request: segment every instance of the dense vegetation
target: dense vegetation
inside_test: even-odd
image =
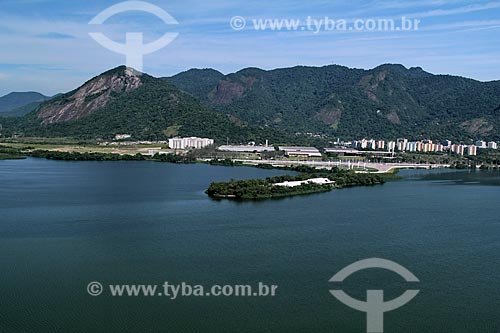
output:
[[[251,200],[266,199],[300,195],[330,191],[335,188],[341,188],[351,186],[367,186],[385,183],[383,176],[372,174],[361,174],[350,171],[342,170],[335,168],[330,171],[318,171],[314,169],[314,173],[303,173],[295,176],[289,175],[275,177],[263,179],[245,180],[211,183],[206,192],[210,197],[218,199],[225,198],[244,200]],[[324,177],[336,182],[334,184],[324,185],[311,183],[307,183],[294,187],[276,186],[272,184],[288,181],[301,181],[319,177]],[[309,167],[307,171],[312,171]]]
[[[111,153],[90,153],[68,152],[37,150],[25,154],[37,158],[42,158],[55,160],[72,161],[143,161],[147,160],[152,161],[174,163],[195,163],[196,161],[194,157],[189,154],[185,155],[165,154],[156,154],[151,157],[145,156],[141,154],[129,155],[125,154],[123,155]]]
[[[21,153],[21,149],[17,148],[2,146],[0,146],[0,160],[20,159],[24,159],[26,157]]]
[[[88,153],[66,152],[36,150],[29,154],[29,155],[36,158],[42,158],[54,160],[75,161],[115,161],[134,160],[138,161],[145,160],[144,156],[140,154],[132,155],[124,155],[104,153]]]
[[[19,148],[16,148],[4,146],[0,146],[0,160],[20,159],[24,159],[25,158],[24,154],[22,154],[21,150],[23,149]]]
[[[240,166],[244,164],[243,163],[238,161],[235,161],[231,159],[227,158],[228,159],[213,159],[209,161],[209,165],[228,166],[232,167],[236,166]]]
[[[167,154],[156,154],[153,156],[145,156],[141,154],[130,155],[126,154],[122,155],[113,153],[99,153],[95,152],[89,153],[52,151],[42,150],[34,150],[30,152],[21,153],[20,150],[12,148],[6,148],[5,151],[0,148],[0,153],[10,151],[18,156],[29,156],[37,158],[42,158],[54,160],[69,161],[153,161],[171,163],[183,163],[181,164],[195,163],[196,161],[195,157],[190,154],[183,155]],[[27,148],[23,148],[24,151]]]
[[[0,160],[4,160],[19,159],[24,159],[25,157],[18,155],[10,154],[0,153]]]
[[[224,79],[224,74],[212,69],[191,69],[187,71],[166,79],[167,80],[180,89],[201,98],[203,102],[206,102],[209,94],[214,87],[216,87],[220,80]]]
[[[484,83],[460,77],[433,75],[418,68],[407,69],[400,65],[383,65],[371,70],[352,69],[334,65],[319,68],[311,67],[297,67],[267,71],[251,68],[228,75],[214,83],[217,75],[211,75],[211,80],[201,80],[207,71],[188,71],[167,79],[222,113],[229,113],[253,125],[267,126],[289,132],[313,132],[346,139],[368,137],[394,139],[398,137],[448,139],[459,141],[479,138],[500,140],[500,81]]]

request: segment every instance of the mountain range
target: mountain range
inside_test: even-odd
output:
[[[245,143],[250,141],[297,142],[309,136],[349,139],[367,137],[390,139],[405,137],[412,139],[430,138],[464,141],[475,139],[500,140],[500,81],[482,82],[455,76],[431,74],[418,67],[406,68],[401,65],[385,64],[369,70],[353,69],[342,66],[307,67],[301,66],[267,71],[256,68],[249,68],[227,75],[212,69],[192,69],[168,78],[156,78],[123,66],[113,69],[93,78],[75,90],[43,102],[27,115],[13,119],[2,118],[4,135],[19,133],[25,136],[96,138],[110,138],[117,134],[132,134],[135,139],[164,139],[175,135],[212,137],[221,142]],[[10,96],[10,105],[16,105]]]
[[[180,88],[196,96],[205,104],[220,112],[229,114],[251,124],[270,127],[290,132],[311,132],[346,138],[375,137],[388,139],[402,136],[416,138],[449,138],[459,140],[474,138],[500,138],[500,81],[481,82],[461,77],[431,74],[418,67],[408,69],[401,65],[385,64],[370,70],[354,69],[336,65],[321,67],[305,67],[301,66],[267,71],[256,68],[248,68],[226,76],[211,69],[193,69],[165,79]]]

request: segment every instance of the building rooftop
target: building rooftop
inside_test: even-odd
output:
[[[294,187],[309,183],[313,183],[323,185],[335,184],[335,181],[332,181],[327,178],[313,178],[308,180],[300,181],[287,181],[280,183],[273,184],[276,186],[279,186]]]
[[[295,151],[296,152],[319,152],[319,150],[317,148],[313,147],[305,147],[285,146],[281,146],[280,145],[279,150],[289,152]]]
[[[219,147],[218,146],[218,150],[223,151],[244,152],[251,152],[258,151],[256,152],[271,151],[275,151],[274,147],[270,146],[263,146],[243,145],[223,145]]]

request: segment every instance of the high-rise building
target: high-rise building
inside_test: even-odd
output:
[[[465,146],[463,145],[452,145],[452,151],[457,154],[460,155],[464,155],[465,150]]]
[[[422,152],[420,151],[424,151],[423,150],[424,143],[420,141],[418,142],[417,143],[417,151]]]
[[[405,151],[407,148],[408,140],[403,138],[399,138],[401,139],[397,139],[397,149],[400,151]]]
[[[388,142],[387,146],[387,150],[389,151],[393,151],[395,150],[397,145],[396,142],[392,141]]]
[[[475,156],[477,155],[477,151],[478,147],[474,145],[470,145],[468,146],[467,147],[467,152],[469,156]]]
[[[465,149],[466,147],[464,145],[460,145],[454,144],[452,145],[451,146],[451,152],[461,155],[464,155]]]
[[[496,142],[492,141],[488,143],[488,148],[491,149],[498,149],[498,143]]]
[[[477,147],[482,149],[487,148],[487,143],[485,141],[479,140],[477,142],[476,140],[475,146],[477,146]]]
[[[435,147],[434,151],[437,152],[443,152],[444,148],[445,147],[441,144],[436,144]]]
[[[418,148],[418,143],[416,142],[411,142],[407,143],[406,151],[407,149],[410,152],[416,152]]]
[[[451,149],[452,143],[450,140],[446,140],[442,142],[442,145],[445,147],[449,147],[447,148]]]

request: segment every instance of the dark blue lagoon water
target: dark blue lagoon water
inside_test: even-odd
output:
[[[328,293],[335,285],[327,281],[340,269],[360,259],[376,257],[392,260],[406,267],[420,279],[420,294],[406,306],[385,315],[385,332],[500,332],[500,259],[499,174],[483,172],[423,171],[403,171],[404,179],[380,186],[351,188],[321,194],[270,201],[243,203],[211,200],[203,193],[210,182],[278,175],[280,171],[238,167],[230,168],[201,165],[177,165],[148,162],[66,162],[29,159],[14,161],[0,161],[0,332],[127,332],[365,332],[366,314],[344,306]],[[95,298],[87,294],[87,286],[92,280],[107,284],[163,284],[163,282],[211,285],[268,283],[279,285],[276,297],[185,297],[172,300],[166,297],[112,297],[107,291]],[[395,273],[371,269],[353,275],[339,287],[360,300],[365,298],[367,289],[384,289],[387,300],[396,297],[407,289],[415,289]]]

